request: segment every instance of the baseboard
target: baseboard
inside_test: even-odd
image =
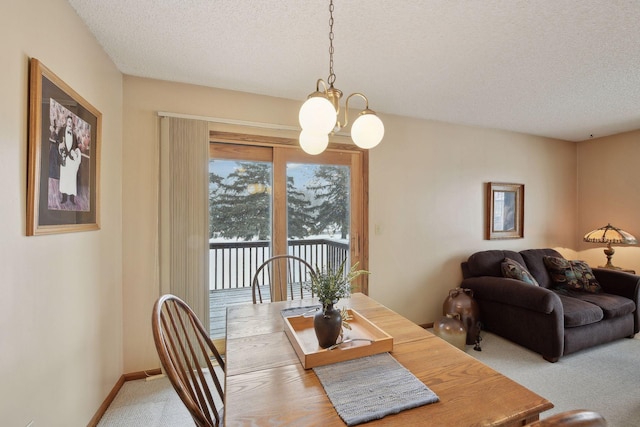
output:
[[[102,404],[98,409],[96,413],[87,425],[87,427],[96,427],[126,381],[144,379],[151,376],[161,374],[162,372],[160,368],[145,371],[135,372],[121,375],[109,394],[107,396]]]
[[[143,371],[135,372],[122,375],[125,377],[125,381],[144,379],[153,376],[157,375],[162,374],[162,372],[161,368],[155,368],[157,369],[152,369]]]

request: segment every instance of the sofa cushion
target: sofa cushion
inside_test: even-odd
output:
[[[468,270],[472,277],[489,276],[498,277],[502,277],[502,273],[501,264],[505,258],[509,258],[518,262],[524,266],[525,264],[523,259],[519,253],[511,251],[495,250],[489,250],[474,253],[468,258],[467,265]]]
[[[581,290],[593,293],[601,292],[601,288],[590,267],[584,261],[572,260],[567,260],[561,257],[545,256],[543,260],[557,288],[572,290]]]
[[[516,261],[510,258],[505,258],[501,265],[502,273],[504,277],[509,278],[516,279],[532,285],[539,286],[535,279],[523,265]]]
[[[597,294],[581,292],[573,292],[572,296],[579,299],[596,305],[602,309],[605,319],[619,317],[631,313],[633,313],[636,308],[635,303],[630,299],[617,295],[602,293]]]
[[[564,325],[566,328],[582,326],[598,322],[604,318],[604,314],[602,309],[596,305],[567,295],[558,294],[562,303],[564,315]]]
[[[563,257],[560,253],[553,249],[546,248],[544,249],[530,249],[521,251],[520,253],[525,262],[526,267],[541,287],[548,288],[553,288],[554,284],[544,264],[543,260],[544,256],[548,256]]]

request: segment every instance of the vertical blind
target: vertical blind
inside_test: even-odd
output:
[[[171,293],[181,298],[191,307],[207,330],[209,329],[209,245],[208,241],[209,231],[208,193],[209,133],[207,121],[168,117],[161,117],[160,175],[160,294]]]

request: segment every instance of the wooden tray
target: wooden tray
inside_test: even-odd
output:
[[[313,317],[294,316],[284,318],[285,332],[289,339],[304,368],[309,369],[315,367],[362,357],[375,354],[392,351],[393,347],[393,338],[354,310],[348,309],[353,319],[349,321],[352,330],[344,329],[344,339],[355,338],[367,338],[374,341],[355,341],[343,344],[332,350],[323,349],[318,344],[313,325]]]

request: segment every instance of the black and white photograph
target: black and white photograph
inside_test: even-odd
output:
[[[48,234],[99,229],[99,154],[101,114],[36,59],[32,59],[30,73],[29,166],[28,186],[27,235]]]

